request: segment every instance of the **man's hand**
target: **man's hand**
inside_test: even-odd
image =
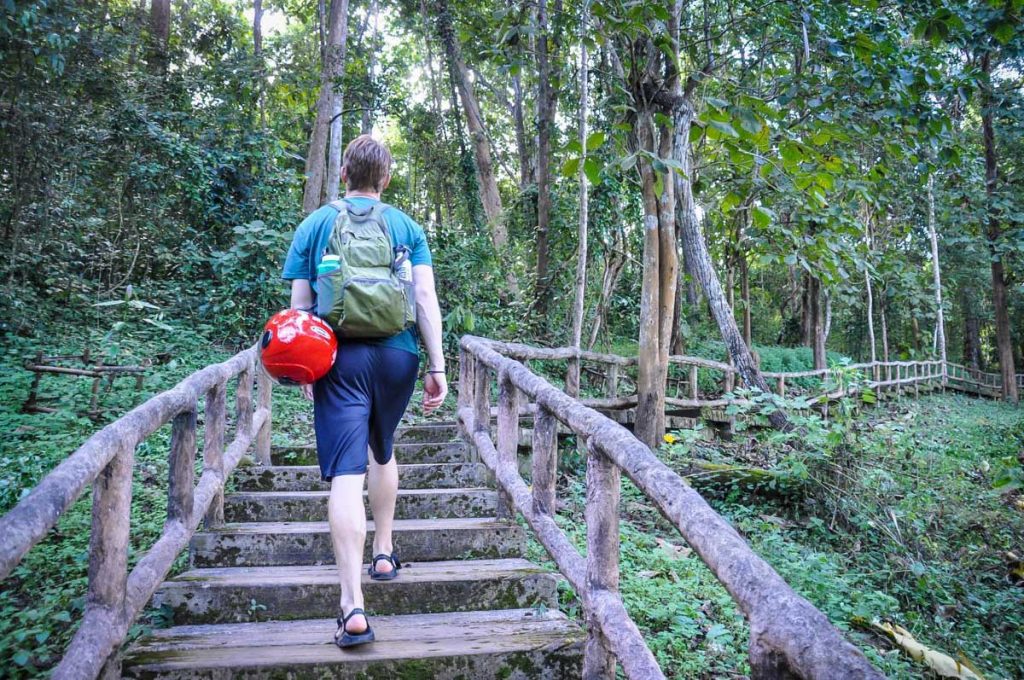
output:
[[[423,407],[424,414],[429,413],[439,407],[443,403],[448,391],[446,376],[442,373],[427,373],[424,377],[424,384]]]
[[[300,390],[302,394],[307,400],[312,401],[314,400],[313,393],[313,384],[304,384],[300,386]]]

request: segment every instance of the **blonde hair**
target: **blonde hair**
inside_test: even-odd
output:
[[[352,140],[346,147],[343,157],[343,164],[346,169],[347,182],[349,190],[368,190],[378,192],[382,191],[385,178],[390,174],[392,156],[386,145],[367,134],[363,134]]]

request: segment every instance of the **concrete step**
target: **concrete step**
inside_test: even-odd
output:
[[[396,444],[393,449],[394,456],[399,464],[420,463],[449,463],[470,462],[468,449],[462,441],[450,441],[448,442],[420,442]],[[292,466],[317,464],[316,446],[312,443],[276,446],[271,449],[271,460],[274,465],[287,465]]]
[[[170,606],[174,625],[336,617],[340,592],[337,571],[333,565],[313,566],[196,569],[186,572],[163,584],[154,596],[153,607]],[[367,611],[373,614],[406,614],[530,607],[541,604],[549,608],[557,608],[556,588],[558,577],[523,559],[420,562],[402,568],[398,578],[386,582],[370,580],[364,565],[362,582]]]
[[[270,566],[332,564],[333,558],[327,522],[226,523],[222,528],[211,531],[197,532],[191,540],[191,565],[195,567]],[[518,525],[487,518],[462,519],[418,519],[396,520],[394,524],[394,541],[396,549],[404,562],[433,561],[475,558],[498,558],[521,557],[525,554],[526,538],[523,529]],[[364,560],[369,560],[372,544],[373,524],[369,521]]]
[[[486,467],[483,463],[424,463],[420,464],[398,464],[399,487],[403,489],[482,487],[490,485],[493,481]],[[314,465],[301,466],[252,466],[238,468],[232,476],[236,488],[240,491],[301,491],[328,490],[329,484],[321,481],[319,466]]]
[[[257,492],[240,492],[227,495],[225,499],[225,519],[229,522],[298,522],[321,521],[327,518],[329,491],[261,491]],[[486,517],[495,515],[497,503],[497,490],[484,488],[462,488],[458,489],[400,489],[398,493],[395,514],[396,519]],[[370,505],[366,502],[368,516],[372,516]]]
[[[334,618],[285,622],[227,624],[208,626],[181,626],[155,631],[125,651],[122,672],[128,678],[202,678],[213,680],[236,678],[362,678],[373,680],[412,678],[495,680],[559,679],[580,677],[584,633],[558,611],[516,610],[372,617],[377,642],[349,650],[341,650],[332,643],[336,626]]]

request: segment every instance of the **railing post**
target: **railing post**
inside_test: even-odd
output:
[[[585,603],[597,590],[619,591],[619,509],[621,490],[619,468],[592,444],[588,443],[585,521],[587,527],[586,592],[583,597]],[[587,638],[584,650],[583,678],[587,680],[613,680],[616,674],[615,658],[600,628],[598,620],[589,606],[587,616]]]
[[[497,438],[496,447],[498,455],[498,466],[511,466],[518,471],[518,462],[517,458],[519,435],[519,408],[520,396],[519,391],[512,382],[504,369],[499,374],[499,391],[497,425]],[[497,519],[511,520],[514,516],[513,504],[510,497],[503,489],[499,489],[497,512]]]
[[[785,398],[786,385],[785,380],[785,376],[781,375],[777,379],[777,392],[779,397]]]
[[[175,522],[188,523],[192,514],[194,495],[194,468],[196,453],[196,426],[197,418],[196,409],[192,408],[173,417],[172,426],[169,465],[168,507],[165,527]]]
[[[126,446],[119,450],[97,477],[93,484],[92,524],[90,538],[87,607],[108,609],[114,620],[122,616],[126,592],[128,548],[130,527],[134,446]]]
[[[225,383],[218,383],[207,392],[204,409],[204,448],[203,453],[204,469],[214,471],[224,483],[225,479],[223,458],[225,434],[226,388]],[[224,493],[222,488],[213,499],[204,520],[204,526],[208,529],[216,528],[224,525]]]
[[[619,375],[619,366],[616,364],[609,364],[606,379],[605,389],[607,398],[613,399],[617,398]]]
[[[920,398],[920,365],[916,360],[913,365],[914,377],[915,398]]]
[[[477,431],[490,432],[490,423],[491,419],[490,408],[490,368],[480,360],[473,360],[473,396],[474,418]]]
[[[253,404],[252,400],[253,386],[253,376],[254,364],[251,364],[239,374],[236,389],[236,429],[235,436],[237,437],[242,433],[250,433],[253,420]]]
[[[257,409],[267,409],[267,415],[256,436],[255,443],[255,457],[263,466],[271,466],[272,399],[273,382],[265,372],[260,370],[257,376]]]
[[[699,399],[698,374],[698,365],[689,365],[689,394],[691,400],[696,401]]]
[[[534,512],[550,515],[555,515],[557,508],[555,491],[558,445],[557,437],[558,421],[548,409],[538,405],[534,421],[532,444],[532,465],[531,478]]]

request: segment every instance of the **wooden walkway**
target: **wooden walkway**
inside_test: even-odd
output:
[[[467,336],[461,343],[458,424],[404,428],[396,453],[401,473],[395,543],[409,566],[395,582],[366,584],[366,598],[380,642],[345,654],[331,643],[338,596],[325,517],[326,496],[309,445],[271,452],[272,384],[258,372],[254,348],[198,372],[94,434],[0,520],[0,581],[41,540],[90,484],[94,488],[88,595],[83,621],[53,677],[260,677],[613,678],[618,664],[629,678],[664,677],[618,596],[618,504],[620,475],[624,473],[674,525],[735,599],[751,625],[750,658],[753,677],[881,678],[820,612],[793,591],[698,495],[607,413],[624,422],[636,402],[633,358],[502,343]],[[780,394],[821,402],[866,390],[915,394],[938,386],[991,397],[999,390],[998,377],[935,361],[862,364],[835,371],[768,374]],[[161,536],[129,573],[127,559],[134,450],[167,422],[172,425],[168,488],[168,518]],[[688,421],[747,398],[735,389],[736,373],[727,363],[673,356],[667,407]],[[587,445],[587,551],[581,556],[554,521],[558,430],[569,430]],[[594,398],[573,399],[530,370],[527,362],[568,361],[584,364]],[[175,627],[156,632],[121,650],[130,627],[150,602],[170,610]],[[521,516],[556,563],[561,576],[544,573],[524,559],[525,534],[515,517]],[[567,578],[582,600],[584,630],[557,611],[556,578]],[[522,478],[517,459],[522,412],[534,415],[529,488]],[[176,557],[188,548],[191,570],[165,581]],[[228,419],[227,383],[235,382],[233,417]],[[261,464],[234,470],[249,450]],[[496,428],[492,426],[491,392],[498,393]],[[202,475],[194,477],[201,445]],[[224,495],[229,476],[235,489]]]

